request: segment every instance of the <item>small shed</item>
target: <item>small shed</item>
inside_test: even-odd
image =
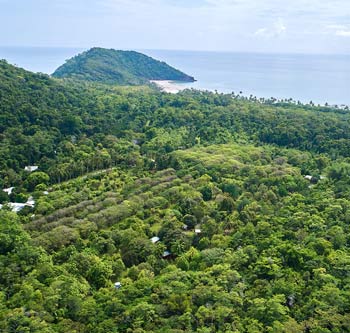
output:
[[[160,241],[160,238],[155,236],[156,237],[153,237],[150,239],[153,244],[154,244]]]
[[[14,187],[10,187],[8,188],[4,188],[3,191],[7,193],[9,195],[11,195],[12,191],[13,191]]]
[[[116,289],[120,289],[122,285],[121,282],[116,282],[115,281],[114,286]]]
[[[30,166],[25,166],[24,170],[30,172],[32,172],[38,170],[39,167],[34,165]]]
[[[200,234],[201,233],[201,229],[197,228],[194,230],[196,234]]]
[[[165,258],[169,258],[171,256],[171,252],[167,250],[165,252],[164,250],[162,257]]]
[[[29,206],[34,206],[35,205],[35,201],[33,197],[31,196],[30,196],[27,201],[26,204]]]

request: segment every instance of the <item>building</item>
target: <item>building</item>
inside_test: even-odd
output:
[[[167,250],[163,252],[162,256],[163,258],[167,258],[171,257],[171,252]]]
[[[11,188],[6,188],[2,190],[7,193],[9,195],[11,195],[12,191],[13,191],[14,187],[9,187]]]
[[[32,172],[38,170],[39,167],[37,166],[25,166],[24,170],[30,172]]]
[[[153,237],[150,239],[153,244],[154,244],[160,241],[160,238],[155,236],[156,237]]]

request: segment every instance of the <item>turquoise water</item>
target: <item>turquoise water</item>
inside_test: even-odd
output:
[[[350,56],[342,55],[306,55],[272,54],[234,53],[208,52],[149,50],[141,50],[141,52],[163,61],[195,77],[199,81],[185,86],[222,92],[243,92],[245,96],[254,95],[260,97],[292,98],[304,102],[312,101],[316,103],[343,104],[350,105]],[[5,58],[11,63],[32,71],[50,74],[67,59],[84,50],[77,48],[26,48],[0,47],[0,58]]]

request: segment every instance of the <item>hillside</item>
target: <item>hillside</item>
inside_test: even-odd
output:
[[[350,331],[350,226],[350,115],[348,111],[198,91],[187,91],[172,95],[138,87],[118,87],[78,81],[55,80],[45,75],[31,73],[0,61],[0,190],[0,204],[4,205],[0,211],[0,331],[41,333],[90,332],[108,333],[131,332],[269,333],[274,332],[330,333]],[[11,212],[14,203],[28,204],[21,211]],[[23,169],[27,166],[38,166],[32,173]]]
[[[68,60],[51,75],[57,78],[71,78],[109,84],[130,85],[135,85],[144,84],[151,80],[168,80],[188,82],[193,82],[194,78],[187,75],[163,62],[158,61],[141,53],[133,51],[126,51],[98,48],[93,48]]]

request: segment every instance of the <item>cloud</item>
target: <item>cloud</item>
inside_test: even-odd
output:
[[[266,36],[270,35],[270,33],[268,29],[266,28],[261,28],[257,30],[254,34],[257,36]]]
[[[273,24],[271,27],[267,27],[261,28],[255,31],[254,35],[266,38],[273,38],[278,37],[286,33],[287,29],[282,19],[280,18],[278,18]]]
[[[350,37],[350,30],[338,30],[335,32],[336,36],[346,37]]]
[[[327,25],[326,28],[332,30],[336,29],[337,30],[345,29],[347,28],[346,25],[334,24],[330,24],[332,25]]]
[[[218,7],[225,7],[234,6],[242,4],[246,4],[247,2],[244,0],[206,0],[203,2],[207,5]]]
[[[332,25],[327,25],[326,28],[330,33],[336,35],[334,36],[343,37],[350,37],[350,26],[346,25],[338,24],[330,24]]]
[[[175,49],[208,50],[292,52],[329,52],[350,53],[350,43],[343,43],[339,41],[350,37],[350,0],[295,0],[291,1],[271,0],[101,0],[0,0],[0,30],[5,31],[11,26],[9,34],[0,34],[0,45],[23,45],[80,46],[87,47],[93,45],[131,49]]]

